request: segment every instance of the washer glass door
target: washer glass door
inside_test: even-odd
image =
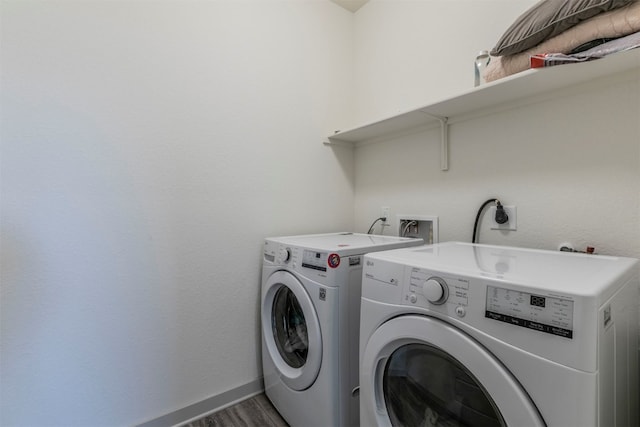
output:
[[[295,390],[304,390],[313,384],[319,372],[322,359],[322,342],[320,326],[313,303],[303,284],[291,273],[284,271],[277,271],[270,276],[266,282],[263,290],[262,313],[262,333],[269,355],[281,380],[289,387]]]
[[[276,345],[280,355],[287,364],[293,368],[300,368],[305,364],[307,357],[309,346],[307,327],[303,311],[297,299],[291,290],[287,286],[282,286],[276,291],[273,302],[271,320],[272,330]]]
[[[428,316],[414,315],[404,315],[389,320],[378,327],[369,338],[363,351],[360,381],[361,418],[368,424],[382,426],[424,427],[483,426],[524,426],[539,427],[546,426],[539,412],[526,392],[512,374],[483,346],[460,329],[442,321]]]
[[[419,343],[402,345],[391,354],[386,364],[383,375],[383,394],[391,424],[399,426],[454,426],[481,425],[487,427],[502,427],[506,425],[494,402],[471,372],[450,355],[435,346]]]

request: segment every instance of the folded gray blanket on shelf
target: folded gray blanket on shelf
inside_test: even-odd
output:
[[[618,38],[640,32],[640,1],[634,1],[629,5],[597,15],[578,24],[555,36],[550,38],[531,48],[519,53],[511,55],[492,57],[484,73],[485,81],[490,82],[526,70],[530,68],[530,58],[535,55],[550,54],[568,54],[576,48],[590,41],[605,38]]]

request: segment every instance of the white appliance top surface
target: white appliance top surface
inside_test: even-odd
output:
[[[621,278],[633,271],[637,274],[638,259],[596,255],[592,255],[541,250],[454,242],[449,242],[414,248],[405,248],[368,254],[369,258],[389,261],[414,267],[475,277],[488,277],[509,283],[513,283],[551,291],[559,291],[581,295],[598,295]]]
[[[393,236],[374,235],[344,232],[340,233],[335,233],[308,235],[292,236],[268,238],[267,240],[319,251],[333,252],[338,253],[347,250],[352,252],[355,249],[366,249],[377,248],[378,250],[406,246],[408,242],[413,242],[415,246],[422,243],[421,239],[404,238]]]

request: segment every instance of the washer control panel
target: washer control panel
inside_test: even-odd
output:
[[[424,269],[416,268],[411,268],[407,273],[409,276],[405,283],[402,299],[406,303],[426,308],[435,309],[442,312],[453,313],[459,317],[464,317],[469,303],[469,280],[462,278],[438,274]]]

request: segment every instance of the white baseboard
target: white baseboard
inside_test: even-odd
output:
[[[138,425],[137,427],[166,427],[182,425],[206,416],[217,411],[221,410],[238,402],[254,396],[264,391],[264,387],[262,377],[249,383],[243,385],[236,388],[208,398],[175,411]]]

